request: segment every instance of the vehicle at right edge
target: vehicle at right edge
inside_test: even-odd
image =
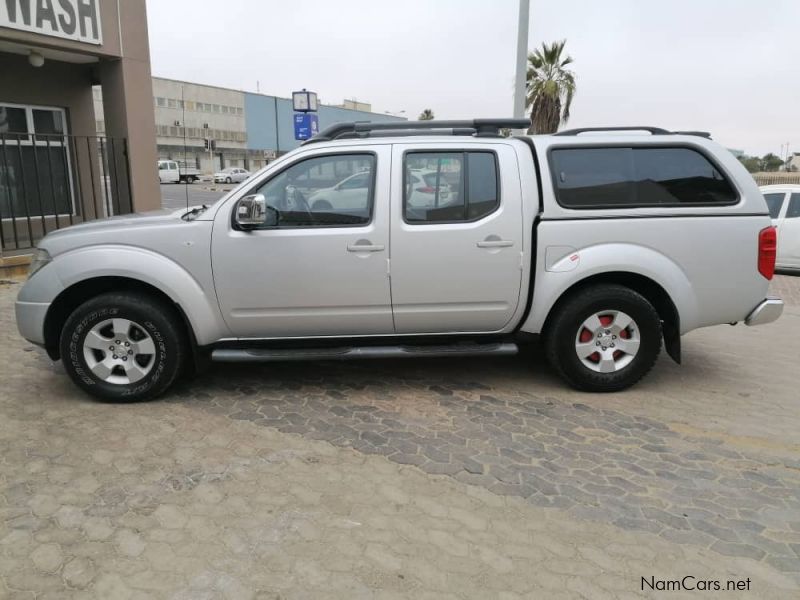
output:
[[[783,271],[800,272],[800,185],[796,184],[762,186],[760,189],[766,201],[772,222],[777,231],[778,239],[776,262],[776,269]]]

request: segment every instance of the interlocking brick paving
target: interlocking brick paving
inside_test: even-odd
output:
[[[796,361],[800,351],[800,279],[777,277],[772,288],[791,302],[781,321],[761,328],[716,326],[684,337],[684,366],[662,358],[649,378],[625,394],[589,395],[571,391],[555,378],[535,351],[510,359],[488,359],[215,366],[160,401],[128,405],[95,404],[74,388],[60,368],[16,336],[13,320],[13,285],[0,285],[0,597],[41,598],[299,598],[318,597],[375,598],[474,597],[623,598],[643,596],[640,577],[753,578],[752,592],[741,597],[784,598],[800,592],[800,396],[797,392]]]
[[[800,541],[793,527],[800,518],[800,459],[757,456],[715,438],[676,431],[656,420],[599,407],[603,402],[593,399],[589,405],[521,391],[510,393],[471,379],[482,368],[478,361],[429,368],[417,375],[396,363],[362,363],[293,365],[270,369],[230,368],[217,371],[178,391],[168,402],[182,402],[226,416],[373,454],[380,454],[397,463],[415,465],[427,473],[447,475],[498,494],[520,496],[537,506],[561,509],[576,517],[610,522],[622,528],[652,532],[666,539],[699,545],[727,555],[762,559],[781,571],[800,572],[800,558],[792,544]],[[459,376],[441,378],[442,368]]]

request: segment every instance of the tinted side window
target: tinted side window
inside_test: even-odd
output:
[[[296,163],[266,182],[252,193],[264,194],[267,205],[278,211],[278,227],[299,227],[354,226],[367,224],[371,219],[374,193],[375,171],[375,157],[370,154],[344,154],[312,158]],[[342,183],[354,177],[363,177],[364,186],[348,187]]]
[[[737,202],[737,193],[714,165],[700,153],[688,148],[577,148],[573,149],[555,149],[549,153],[558,200],[562,206],[573,208],[623,207],[638,207],[664,205],[726,204]]]
[[[499,205],[499,181],[494,153],[488,152],[416,152],[408,153],[405,158],[404,189],[404,217],[407,222],[419,223],[465,222],[479,219],[493,212]]]
[[[769,194],[764,194],[770,216],[773,220],[779,217],[785,196],[785,193],[773,193]]]
[[[785,218],[796,218],[800,217],[800,193],[794,193],[790,195],[790,199]]]
[[[638,203],[643,205],[656,204],[728,204],[737,201],[737,193],[707,158],[697,151],[686,148],[637,148],[633,150],[634,156]]]
[[[631,184],[634,178],[632,150],[628,148],[589,148],[585,149],[558,149],[551,152],[551,165],[554,175],[558,199],[563,206],[591,208],[605,206],[630,205],[635,203],[635,188]]]

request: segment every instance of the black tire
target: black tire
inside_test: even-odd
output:
[[[232,178],[228,177],[227,177],[225,181],[226,184],[231,184],[232,182]]]
[[[660,317],[648,300],[634,290],[620,285],[605,284],[587,287],[573,294],[557,307],[546,328],[545,337],[545,350],[548,361],[561,377],[575,389],[591,392],[613,392],[623,390],[635,384],[652,369],[660,352],[662,334]],[[632,317],[638,327],[639,348],[628,364],[613,372],[605,373],[598,372],[585,365],[576,352],[576,342],[586,319],[604,311],[621,311]]]
[[[119,292],[102,294],[83,303],[68,317],[60,335],[60,351],[65,370],[74,382],[87,393],[100,399],[110,401],[140,401],[154,398],[166,391],[179,375],[186,360],[188,351],[185,333],[179,316],[174,308],[146,294],[133,292]],[[94,326],[113,318],[128,319],[150,336],[155,350],[148,362],[150,370],[143,378],[133,383],[111,383],[104,380],[91,371],[84,354],[84,341]]]
[[[193,184],[195,180],[195,177],[191,176],[189,176],[186,178],[186,182],[189,184]]]

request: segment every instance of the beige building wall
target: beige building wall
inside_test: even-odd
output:
[[[94,0],[98,4],[102,31],[102,44],[95,44],[7,27],[0,27],[0,102],[55,106],[67,109],[69,132],[74,135],[95,136],[96,128],[92,91],[92,85],[101,85],[105,102],[103,114],[105,132],[107,136],[127,139],[131,186],[117,186],[121,197],[118,204],[122,212],[133,210],[141,211],[160,207],[160,192],[157,182],[155,124],[152,96],[150,62],[145,0]],[[43,67],[36,68],[30,65],[26,56],[33,50],[42,55],[45,60]],[[115,158],[121,162],[113,172],[126,170],[124,153]],[[41,3],[30,2],[34,9]]]

